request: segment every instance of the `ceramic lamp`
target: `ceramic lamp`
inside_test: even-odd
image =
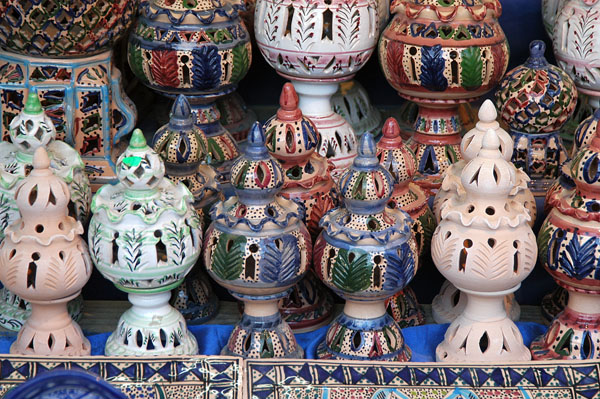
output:
[[[216,104],[221,118],[221,122],[226,130],[231,133],[232,137],[239,143],[244,142],[253,124],[257,119],[256,113],[248,107],[241,96],[238,92],[234,92],[216,100]]]
[[[89,182],[84,169],[84,164],[76,151],[67,144],[56,139],[56,130],[50,118],[43,110],[36,92],[32,90],[29,94],[24,109],[11,121],[9,134],[10,142],[4,141],[0,142],[0,164],[3,171],[0,186],[0,242],[5,238],[5,229],[21,216],[14,198],[17,189],[32,168],[34,153],[39,148],[46,148],[51,161],[51,170],[68,185],[69,193],[68,214],[85,224],[89,216],[91,193]],[[0,325],[5,328],[18,331],[32,310],[29,303],[5,287],[0,290]],[[69,303],[69,310],[76,319],[81,316],[82,300],[80,296]]]
[[[277,302],[288,294],[289,289],[301,279],[309,268],[312,251],[312,245],[309,232],[303,223],[304,209],[302,205],[278,195],[284,183],[284,173],[279,161],[270,155],[265,145],[265,133],[258,121],[250,132],[244,154],[232,165],[231,180],[236,195],[225,201],[219,201],[211,210],[212,223],[207,231],[204,246],[204,260],[209,274],[235,297],[244,302],[244,313],[241,320],[235,327],[221,353],[225,355],[235,355],[247,358],[302,358],[303,352],[287,323],[281,318]]]
[[[541,8],[543,21],[546,32],[550,38],[552,38],[557,16],[560,12],[567,0],[542,0]]]
[[[390,172],[395,180],[393,192],[387,206],[392,209],[400,209],[408,213],[415,222],[413,226],[413,232],[419,252],[419,257],[423,260],[429,253],[429,248],[432,235],[436,225],[435,219],[428,205],[428,196],[423,189],[413,182],[417,169],[415,155],[403,142],[400,135],[400,128],[395,118],[389,118],[384,122],[382,136],[377,145],[377,156],[382,167]],[[395,295],[388,302],[392,314],[401,327],[405,327],[423,324],[425,320],[423,313],[412,290],[406,289]]]
[[[0,247],[0,279],[5,287],[31,303],[32,312],[20,331],[16,341],[11,346],[10,352],[14,354],[41,356],[81,356],[91,354],[91,346],[80,328],[71,318],[67,309],[67,302],[77,297],[92,274],[92,265],[85,242],[80,236],[84,231],[82,224],[68,214],[69,188],[62,178],[54,175],[50,167],[51,160],[43,147],[39,147],[35,152],[33,160],[33,169],[16,190],[15,199],[21,217],[4,230],[5,237]]]
[[[276,114],[263,125],[266,132],[266,145],[270,154],[279,160],[283,169],[284,182],[280,193],[282,197],[301,203],[305,209],[304,223],[308,229],[312,239],[316,239],[321,230],[319,223],[322,217],[339,203],[330,172],[333,168],[330,162],[315,151],[319,140],[319,133],[311,120],[304,116],[298,106],[299,99],[292,83],[286,83],[283,87],[280,98],[280,107]],[[280,301],[280,309],[291,328],[297,331],[309,331],[317,329],[329,321],[332,314],[333,300],[331,293],[318,281],[310,271],[306,278],[302,280],[295,286],[288,296]]]
[[[418,265],[418,246],[412,234],[412,220],[403,210],[386,207],[394,191],[394,180],[391,174],[379,164],[372,135],[366,134],[361,137],[358,153],[351,168],[342,175],[337,184],[345,205],[326,214],[321,221],[322,231],[315,244],[314,261],[315,270],[320,279],[346,301],[343,311],[330,325],[324,340],[317,350],[319,358],[334,359],[408,361],[411,355],[410,350],[405,344],[401,329],[396,322],[386,311],[386,300],[404,288],[415,275]]]
[[[341,83],[337,92],[333,95],[331,100],[334,112],[343,117],[352,127],[356,135],[360,136],[365,133],[370,133],[377,137],[380,133],[382,122],[382,117],[380,112],[372,103],[365,88],[356,80],[355,79]]]
[[[196,118],[196,124],[208,138],[208,150],[212,159],[211,163],[226,181],[233,161],[240,154],[236,142],[220,122],[220,113],[214,101],[234,91],[238,83],[246,74],[250,65],[252,56],[249,33],[237,13],[245,8],[242,1],[232,0],[222,2],[192,1],[150,0],[143,3],[138,21],[129,39],[128,60],[133,72],[145,85],[158,92],[169,97],[184,93],[192,105]]]
[[[187,329],[184,317],[169,304],[172,289],[178,286],[200,256],[202,234],[200,220],[193,206],[194,198],[188,189],[182,184],[176,185],[164,177],[165,167],[159,155],[148,146],[141,131],[137,128],[133,133],[129,146],[117,161],[119,184],[102,186],[92,199],[92,216],[88,233],[91,258],[102,275],[115,284],[118,289],[128,293],[132,307],[121,316],[116,329],[107,340],[105,350],[106,356],[134,356],[189,355],[197,354],[198,348],[196,340]]]
[[[350,124],[332,109],[331,98],[336,92],[340,83],[351,79],[365,64],[373,52],[379,33],[378,3],[374,0],[319,0],[285,1],[258,0],[256,4],[255,21],[255,33],[258,47],[269,64],[282,76],[292,81],[300,98],[300,107],[304,115],[310,118],[317,128],[321,136],[317,151],[333,162],[335,168],[332,175],[335,178],[352,164],[352,160],[356,155],[357,148],[355,134]]]
[[[441,177],[451,164],[460,160],[459,144],[462,125],[458,112],[459,104],[473,101],[494,88],[504,74],[508,64],[508,43],[500,25],[497,20],[502,11],[498,0],[476,0],[472,1],[454,0],[440,2],[436,0],[394,0],[391,6],[394,17],[383,33],[379,42],[379,59],[386,78],[401,97],[419,104],[419,111],[414,125],[415,131],[408,145],[416,155],[419,173],[424,177],[416,182],[429,190],[437,191],[441,184]]]
[[[152,147],[160,155],[165,165],[165,176],[175,183],[180,183],[186,186],[192,194],[194,199],[194,206],[202,224],[202,231],[207,226],[209,219],[208,213],[212,205],[218,200],[217,175],[214,169],[206,163],[208,144],[207,138],[201,130],[194,125],[194,119],[190,105],[184,95],[179,95],[175,101],[171,111],[169,123],[156,130],[152,140]],[[195,269],[186,277],[185,281],[174,290],[171,300],[172,305],[182,313],[189,324],[197,324],[202,323],[215,316],[218,308],[218,299],[214,294],[201,265],[200,261]]]

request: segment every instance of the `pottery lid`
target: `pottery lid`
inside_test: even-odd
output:
[[[574,135],[574,143],[572,152],[573,156],[582,148],[590,143],[595,136],[599,126],[600,120],[600,108],[595,110],[593,114],[588,117],[581,122],[576,129]]]
[[[351,212],[361,214],[373,214],[382,212],[391,196],[394,184],[394,180],[391,174],[380,165],[379,160],[376,156],[376,150],[374,140],[371,134],[363,134],[360,141],[358,149],[358,155],[354,160],[352,166],[339,178],[338,187],[346,207]]]
[[[129,146],[118,159],[116,165],[118,180],[125,185],[128,191],[142,191],[151,190],[157,187],[164,176],[165,172],[164,165],[159,155],[147,145],[145,137],[140,129],[135,129],[130,140]]]
[[[31,155],[32,156],[38,147],[45,147],[56,138],[56,131],[54,125],[49,117],[43,111],[36,89],[32,88],[29,92],[24,108],[11,122],[9,126],[9,133],[11,142],[17,146],[20,152]]]
[[[568,74],[558,67],[548,63],[544,57],[545,43],[539,40],[535,40],[530,43],[530,56],[525,63],[509,71],[502,80],[496,94],[496,103],[502,118],[512,130],[528,133],[549,133],[557,131],[569,120],[575,109],[577,101],[577,90],[573,81]]]
[[[473,129],[469,131],[464,135],[460,145],[463,160],[467,162],[475,158],[482,147],[482,141],[488,129],[494,129],[500,141],[500,148],[502,156],[505,160],[510,161],[512,156],[514,143],[512,137],[500,125],[497,121],[497,112],[492,100],[486,99],[478,110],[478,121]]]
[[[403,185],[412,181],[417,171],[416,159],[414,154],[404,143],[400,135],[400,128],[395,118],[391,117],[385,121],[382,131],[382,136],[377,145],[377,157],[381,166],[385,169],[389,171],[399,185]]]
[[[457,19],[469,19],[477,21],[481,21],[487,17],[495,18],[499,18],[502,12],[501,3],[497,0],[446,0],[442,1],[438,0],[393,0],[390,7],[393,13],[401,12],[405,12],[407,17],[413,19],[417,18],[421,16],[426,17],[436,16],[441,22],[448,22]]]

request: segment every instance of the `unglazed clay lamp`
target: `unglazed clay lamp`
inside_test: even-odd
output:
[[[433,204],[433,210],[437,223],[441,218],[441,208],[448,200],[458,197],[464,197],[466,193],[461,178],[462,171],[467,163],[475,158],[482,148],[483,138],[487,130],[493,129],[500,140],[500,150],[504,159],[509,162],[512,154],[513,142],[511,136],[496,122],[497,112],[491,100],[485,100],[478,112],[479,119],[474,128],[465,134],[461,142],[461,148],[462,160],[450,166],[447,172],[441,188],[436,195]],[[434,320],[440,324],[452,322],[458,315],[462,313],[466,304],[466,297],[455,287],[450,283],[446,281],[432,303],[432,312]],[[529,223],[533,227],[537,213],[535,198],[528,186],[529,178],[525,172],[515,168],[517,183],[509,195],[509,198],[523,204],[531,216]],[[515,301],[513,293],[505,297],[505,303],[509,317],[513,320],[518,320],[520,315],[520,305]]]
[[[148,146],[141,131],[137,128],[133,133],[129,146],[117,161],[118,184],[102,186],[93,197],[92,206],[93,213],[88,233],[91,258],[102,275],[114,283],[117,288],[128,293],[133,306],[121,316],[116,329],[107,340],[105,350],[106,356],[134,356],[189,355],[197,354],[198,350],[196,339],[187,329],[184,317],[169,304],[172,289],[178,286],[200,256],[202,234],[200,220],[193,206],[193,196],[183,184],[176,185],[164,177],[165,168],[159,155]]]
[[[218,192],[216,180],[217,175],[214,169],[206,163],[208,142],[202,131],[194,125],[194,119],[190,105],[184,95],[179,95],[176,100],[171,111],[169,123],[158,129],[153,136],[152,147],[163,159],[165,166],[165,176],[175,183],[180,183],[186,186],[191,192],[194,198],[194,207],[201,221],[202,231],[209,220],[208,214],[210,207],[218,200]],[[218,309],[218,300],[212,289],[204,272],[202,265],[199,261],[194,269],[174,291],[170,303],[183,314],[189,324],[200,324],[215,316]]]
[[[77,297],[92,274],[92,265],[85,242],[80,236],[84,231],[82,223],[68,215],[69,191],[67,184],[50,169],[51,162],[45,149],[41,147],[35,151],[32,170],[16,191],[16,204],[22,217],[5,229],[5,237],[0,247],[0,281],[10,290],[31,303],[32,312],[20,331],[16,341],[11,346],[10,353],[17,354],[39,356],[81,356],[91,354],[91,346],[78,325],[71,318],[67,309],[67,302]]]
[[[568,290],[568,302],[566,308],[554,319],[545,335],[538,338],[531,345],[531,352],[535,360],[554,359],[600,359],[600,283],[600,276],[597,271],[599,267],[600,235],[600,174],[597,167],[600,157],[600,138],[597,132],[590,144],[580,149],[571,162],[571,175],[577,187],[570,189],[564,189],[552,198],[552,209],[541,228],[538,237],[539,260],[558,284]]]
[[[432,234],[436,226],[436,222],[432,212],[428,205],[428,197],[424,190],[413,182],[417,167],[415,157],[411,150],[404,144],[400,136],[400,128],[395,118],[388,118],[385,122],[383,128],[383,135],[377,145],[377,156],[382,167],[390,172],[395,180],[394,190],[387,206],[392,209],[400,209],[408,213],[414,221],[413,232],[421,260],[428,253]],[[387,301],[387,306],[392,315],[402,328],[423,324],[426,320],[412,289],[407,287]]]
[[[419,104],[419,112],[415,124],[415,131],[408,145],[416,155],[419,173],[424,177],[416,182],[429,190],[436,191],[440,187],[443,175],[450,165],[460,159],[459,145],[462,126],[458,111],[459,104],[473,101],[489,91],[499,82],[508,65],[508,43],[500,25],[497,20],[502,12],[499,0],[451,0],[441,2],[437,0],[393,0],[391,7],[394,17],[382,35],[379,44],[379,56],[381,65],[387,80],[402,97]]]
[[[125,94],[121,84],[121,72],[114,66],[112,48],[133,20],[139,0],[75,0],[66,2],[61,0],[46,0],[42,2],[36,1],[3,3],[0,7],[0,48],[6,51],[0,51],[0,85],[2,124],[2,136],[6,139],[11,119],[23,108],[28,92],[37,87],[44,108],[55,125],[58,139],[64,141],[76,149],[85,163],[91,184],[96,188],[115,179],[114,162],[122,150],[119,145],[123,137],[131,132],[136,122],[137,114],[135,106]]]
[[[525,63],[508,72],[501,82],[496,94],[496,104],[502,118],[508,125],[514,141],[512,161],[516,167],[525,171],[531,179],[530,186],[534,192],[545,193],[560,174],[560,165],[569,157],[560,137],[560,130],[573,114],[577,101],[577,90],[571,78],[561,69],[548,63],[544,57],[545,43],[536,39],[529,45],[530,55]]]
[[[317,149],[320,155],[324,156],[333,162],[335,168],[332,175],[335,179],[351,165],[357,150],[355,133],[349,123],[332,109],[331,96],[335,94],[340,83],[351,79],[365,64],[373,52],[380,31],[377,11],[378,5],[376,0],[329,0],[293,1],[257,0],[255,16],[255,34],[258,47],[267,61],[279,74],[292,81],[300,98],[300,107],[304,115],[313,121],[321,136]]]
[[[298,107],[299,100],[292,83],[286,83],[283,87],[280,98],[280,107],[276,114],[265,123],[266,139],[266,146],[271,155],[279,160],[283,169],[284,183],[280,192],[281,197],[302,203],[305,209],[304,222],[310,233],[312,240],[316,240],[321,230],[319,223],[324,214],[335,207],[339,202],[330,172],[333,167],[329,161],[315,152],[320,135],[314,125],[302,112]],[[305,278],[300,281],[286,297],[280,300],[280,310],[291,328],[297,331],[309,331],[317,329],[329,321],[332,314],[333,300],[331,293],[315,277],[310,270]]]
[[[35,90],[30,90],[24,109],[10,122],[10,142],[4,141],[0,142],[0,241],[4,240],[6,228],[20,217],[15,198],[15,194],[19,186],[31,170],[35,151],[39,148],[46,148],[51,161],[51,170],[66,183],[70,193],[68,207],[69,215],[86,224],[89,215],[91,195],[89,182],[84,169],[84,164],[76,151],[66,143],[56,140],[56,131],[51,120],[43,110]],[[31,311],[29,303],[4,287],[0,291],[0,326],[18,332]],[[82,298],[78,297],[69,303],[69,311],[75,319],[81,318]]]
[[[333,359],[409,361],[411,354],[410,350],[405,344],[401,329],[396,322],[386,311],[386,300],[404,288],[415,275],[418,265],[418,248],[412,233],[412,220],[403,210],[386,207],[394,191],[394,178],[379,163],[373,138],[369,133],[361,137],[357,156],[351,168],[340,177],[338,187],[345,205],[328,213],[321,220],[322,231],[314,246],[314,267],[317,275],[323,282],[346,300],[344,310],[330,325],[324,341],[319,345],[317,353],[320,358]]]
[[[296,341],[291,329],[281,317],[277,302],[288,294],[289,289],[301,279],[308,269],[312,253],[312,245],[309,232],[303,223],[304,209],[302,205],[278,195],[284,183],[283,169],[278,161],[270,155],[265,146],[265,133],[258,121],[250,131],[244,153],[232,166],[231,181],[236,195],[225,201],[218,202],[211,210],[212,223],[207,231],[204,246],[204,262],[211,276],[238,299],[244,301],[244,313],[241,320],[234,329],[221,353],[225,355],[236,355],[248,358],[302,358],[303,351]]]
[[[238,83],[246,74],[250,66],[252,53],[249,34],[237,12],[244,9],[243,0],[227,0],[216,2],[205,0],[197,1],[149,0],[142,3],[136,26],[129,38],[129,63],[134,73],[145,85],[169,97],[184,93],[192,105],[196,118],[196,124],[208,138],[208,150],[211,156],[211,163],[226,182],[232,163],[240,154],[236,142],[220,122],[220,114],[215,101],[234,91]]]
[[[468,297],[465,309],[451,324],[446,332],[444,340],[436,349],[436,360],[446,362],[472,362],[525,361],[532,358],[516,326],[507,315],[504,299],[506,295],[517,290],[535,265],[537,250],[534,233],[528,223],[532,217],[524,205],[509,196],[517,184],[517,175],[515,167],[504,159],[501,149],[501,142],[495,130],[490,128],[482,138],[482,147],[477,156],[465,165],[460,176],[466,195],[454,197],[445,202],[441,209],[441,220],[432,238],[432,258],[438,270]]]
[[[337,92],[332,96],[331,100],[334,112],[342,116],[352,127],[356,135],[360,136],[365,133],[369,133],[377,137],[380,133],[382,122],[382,117],[380,112],[371,102],[366,90],[357,80],[354,79],[349,81],[341,83]]]

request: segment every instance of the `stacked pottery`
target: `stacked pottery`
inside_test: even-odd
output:
[[[278,73],[292,81],[300,98],[300,107],[304,115],[313,121],[321,136],[317,151],[333,162],[335,168],[331,175],[336,178],[352,164],[352,160],[356,155],[356,140],[353,129],[347,121],[333,111],[330,99],[336,92],[340,83],[351,79],[364,65],[372,54],[379,34],[378,5],[376,0],[283,0],[258,0],[256,4],[255,21],[255,33],[258,47],[267,61]]]
[[[303,350],[296,342],[293,332],[280,315],[277,302],[287,295],[291,287],[301,279],[308,269],[312,253],[312,245],[310,235],[303,223],[304,213],[303,206],[278,195],[284,183],[284,172],[279,162],[269,154],[265,145],[264,131],[257,121],[250,132],[244,154],[232,165],[231,180],[236,195],[225,201],[219,201],[211,210],[212,223],[207,230],[204,246],[204,259],[208,272],[219,284],[228,289],[233,296],[244,302],[244,313],[241,320],[235,327],[221,353],[225,355],[236,355],[248,358],[302,358]]]
[[[416,159],[411,150],[406,147],[400,136],[400,128],[395,118],[388,118],[384,124],[382,137],[377,145],[377,156],[382,167],[390,172],[395,180],[394,189],[387,206],[391,209],[400,209],[408,213],[414,221],[413,232],[417,245],[419,258],[423,259],[429,252],[429,247],[432,235],[436,225],[435,219],[428,205],[428,197],[424,190],[413,182],[416,171]],[[415,294],[411,288],[407,287],[388,300],[388,309],[401,328],[423,324],[425,320],[424,315],[419,306]]]
[[[432,239],[432,258],[438,270],[467,296],[466,306],[463,311],[447,330],[444,340],[436,349],[436,360],[445,362],[520,361],[529,360],[531,356],[517,328],[507,315],[504,300],[506,295],[516,291],[535,265],[537,250],[534,233],[528,223],[531,219],[529,212],[522,203],[509,197],[517,184],[517,175],[515,167],[505,160],[501,150],[501,142],[495,130],[489,129],[482,140],[482,147],[477,156],[465,165],[461,174],[463,193],[448,200],[441,206],[441,220]]]
[[[165,168],[159,155],[148,146],[141,131],[137,128],[133,133],[129,146],[117,161],[119,184],[102,186],[95,195],[92,202],[92,216],[88,233],[91,258],[102,275],[114,283],[119,289],[128,293],[132,307],[123,314],[119,320],[116,331],[111,334],[106,343],[105,352],[107,356],[134,356],[189,355],[197,354],[198,348],[196,340],[187,329],[184,317],[169,304],[172,289],[178,286],[197,261],[200,254],[202,234],[200,220],[193,206],[193,196],[183,184],[176,185],[164,177]]]
[[[358,154],[349,170],[341,176],[338,185],[345,207],[338,208],[325,215],[321,222],[323,230],[315,244],[314,265],[316,273],[323,282],[346,300],[343,312],[331,323],[325,338],[318,348],[319,358],[334,359],[408,361],[411,355],[410,350],[405,344],[401,329],[396,322],[386,311],[386,300],[404,288],[415,275],[418,265],[418,250],[416,242],[412,235],[412,220],[403,210],[386,207],[394,190],[393,176],[379,164],[372,135],[366,134],[361,137]]]
[[[16,1],[0,7],[0,48],[7,51],[0,51],[0,93],[3,99],[0,109],[2,116],[2,134],[6,137],[12,117],[22,109],[28,92],[34,88],[38,88],[42,104],[57,129],[57,138],[68,143],[78,151],[86,164],[92,184],[96,187],[115,179],[114,162],[119,152],[119,141],[133,129],[137,117],[135,107],[124,93],[121,84],[121,73],[113,64],[113,45],[126,30],[133,19],[138,1],[116,0],[110,2],[98,0],[74,1],[49,0],[28,2]]]
[[[541,228],[538,237],[539,259],[546,269],[559,285],[568,291],[568,302],[566,308],[555,318],[545,335],[538,338],[531,345],[531,352],[534,359],[600,359],[599,335],[600,327],[600,288],[598,271],[599,266],[600,236],[600,175],[597,167],[600,157],[600,137],[596,134],[590,144],[580,149],[571,162],[571,175],[577,187],[570,189],[564,189],[552,199],[552,209]]]
[[[24,109],[10,122],[10,142],[0,142],[0,241],[4,239],[6,228],[21,216],[14,198],[18,188],[31,169],[35,151],[39,148],[46,148],[51,161],[51,170],[66,183],[69,191],[68,207],[69,215],[86,224],[89,215],[91,192],[88,179],[84,170],[84,164],[76,151],[66,143],[56,140],[56,131],[49,117],[45,114],[35,91],[30,91]],[[29,304],[6,288],[2,288],[0,295],[0,326],[12,330],[19,330],[31,311]],[[77,319],[81,316],[82,299],[78,297],[69,304],[71,314]]]
[[[465,195],[465,190],[461,178],[462,172],[467,163],[474,159],[482,148],[483,138],[489,128],[494,130],[500,142],[500,150],[505,161],[510,161],[512,153],[513,142],[509,134],[501,128],[496,120],[497,112],[491,100],[486,100],[479,109],[479,120],[474,128],[466,133],[461,143],[462,160],[451,166],[448,170],[441,188],[434,199],[433,210],[437,223],[441,221],[441,210],[445,203],[451,199]],[[452,322],[458,315],[462,313],[466,304],[466,298],[450,282],[445,282],[439,293],[432,302],[432,311],[434,320],[438,323],[445,323]],[[528,187],[529,178],[523,170],[515,169],[516,183],[513,191],[509,194],[509,198],[522,204],[528,211],[531,217],[529,224],[533,226],[537,213],[535,198]],[[514,299],[514,295],[510,294],[504,299],[510,319],[517,320],[520,314],[519,304]]]
[[[364,87],[358,81],[354,79],[350,81],[341,83],[337,92],[333,95],[331,100],[334,112],[343,117],[351,126],[357,136],[367,133],[377,136],[379,132],[382,122],[381,114],[378,109],[373,106]]]
[[[179,95],[176,100],[171,111],[169,123],[158,129],[154,135],[152,142],[153,149],[160,155],[165,165],[165,176],[175,183],[180,183],[186,186],[192,194],[194,199],[194,206],[202,224],[202,231],[207,226],[209,208],[218,200],[218,192],[216,180],[216,173],[210,165],[206,164],[207,150],[207,139],[201,130],[194,125],[194,119],[189,102],[183,95]],[[218,299],[214,294],[199,262],[197,266],[184,281],[174,291],[170,303],[183,314],[188,324],[199,324],[215,316],[218,308]]]
[[[92,274],[92,266],[86,244],[80,236],[84,231],[82,223],[68,215],[69,191],[67,184],[50,169],[50,160],[44,148],[38,148],[35,152],[32,171],[16,191],[16,201],[21,217],[4,230],[5,237],[0,247],[0,279],[7,288],[31,303],[32,313],[20,331],[16,341],[11,346],[10,352],[14,354],[41,356],[78,356],[91,354],[91,346],[80,328],[71,318],[67,309],[67,302],[77,297]]]
[[[502,81],[496,95],[496,103],[502,118],[509,126],[514,142],[512,161],[516,167],[525,171],[531,179],[530,185],[533,191],[545,193],[560,174],[560,166],[569,157],[560,137],[560,130],[574,112],[577,101],[577,91],[571,78],[559,68],[548,63],[544,57],[545,47],[544,41],[536,40],[530,43],[530,55],[525,63],[508,72]]]
[[[475,0],[467,2],[462,0],[439,1],[435,0],[395,0],[391,7],[394,17],[382,35],[379,44],[380,63],[387,80],[402,97],[419,104],[419,112],[416,118],[414,133],[409,145],[417,157],[418,172],[424,177],[417,182],[425,188],[436,191],[440,187],[443,175],[450,165],[460,159],[459,147],[462,125],[458,112],[459,104],[473,101],[493,88],[503,76],[508,64],[508,43],[497,18],[502,14],[499,0]]]
[[[135,75],[148,87],[170,97],[179,94],[185,94],[192,105],[196,118],[196,124],[205,134],[208,140],[208,150],[213,164],[226,180],[232,163],[239,154],[238,147],[228,131],[220,124],[220,113],[214,101],[235,90],[239,81],[247,74],[251,61],[250,36],[237,13],[244,8],[243,1],[231,0],[221,2],[193,1],[150,0],[142,4],[140,17],[129,39],[129,63]]]
[[[265,123],[267,149],[281,164],[284,174],[284,182],[280,193],[282,197],[301,203],[305,209],[304,222],[314,241],[320,232],[319,222],[326,213],[337,205],[338,200],[330,173],[332,166],[327,159],[315,152],[319,138],[319,134],[314,125],[302,112],[298,107],[299,100],[292,83],[286,83],[281,92],[280,107],[276,114]],[[297,331],[307,331],[317,329],[329,320],[333,306],[333,297],[315,277],[310,270],[305,278],[296,285],[288,296],[280,301],[280,309],[291,328]]]

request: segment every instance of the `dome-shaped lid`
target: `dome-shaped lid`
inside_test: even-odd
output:
[[[18,148],[20,152],[31,155],[32,156],[38,147],[46,147],[56,136],[56,130],[50,118],[44,113],[36,90],[33,87],[29,92],[24,109],[11,121],[9,128],[9,132],[11,140]]]
[[[442,1],[438,0],[393,0],[390,9],[395,13],[403,10],[408,18],[416,18],[426,13],[434,13],[440,21],[445,22],[451,21],[459,18],[464,19],[468,18],[477,21],[481,21],[487,17],[496,18],[500,17],[502,10],[499,0],[446,0]]]
[[[395,118],[391,117],[385,121],[382,131],[383,135],[377,144],[377,156],[382,167],[390,172],[395,179],[397,184],[402,185],[406,183],[411,182],[417,170],[417,166],[414,153],[405,145],[400,136],[400,128]]]
[[[492,101],[487,99],[482,104],[478,112],[478,116],[479,120],[474,128],[469,131],[464,135],[460,147],[464,162],[474,159],[482,148],[482,141],[488,129],[493,129],[500,140],[500,150],[504,159],[510,161],[513,151],[513,140],[509,133],[504,130],[497,121],[497,111]]]
[[[549,64],[544,57],[546,47],[543,41],[535,40],[530,43],[530,56],[524,64],[517,67],[507,73],[501,82],[496,94],[496,103],[503,119],[513,130],[529,133],[550,133],[558,130],[568,121],[575,109],[577,96],[577,90],[573,81],[561,68]]]
[[[340,192],[346,207],[351,212],[361,214],[372,214],[382,212],[392,193],[394,184],[394,180],[391,174],[380,165],[376,153],[375,144],[372,135],[368,134],[363,134],[358,149],[358,155],[354,160],[352,166],[341,177],[338,183]]]
[[[118,180],[127,187],[127,191],[140,191],[151,190],[157,187],[163,178],[165,173],[164,165],[159,155],[147,145],[144,135],[140,129],[135,129],[130,140],[129,146],[118,159],[116,165]]]
[[[237,196],[242,203],[249,204],[264,203],[271,202],[274,195],[278,193],[284,183],[283,170],[280,163],[273,157],[269,153],[265,145],[265,135],[264,130],[258,121],[252,127],[247,139],[247,144],[242,155],[236,160],[231,169],[231,181]]]
[[[572,155],[575,156],[579,150],[590,143],[595,136],[600,122],[600,107],[591,115],[582,121],[578,126],[574,134],[574,142]]]

